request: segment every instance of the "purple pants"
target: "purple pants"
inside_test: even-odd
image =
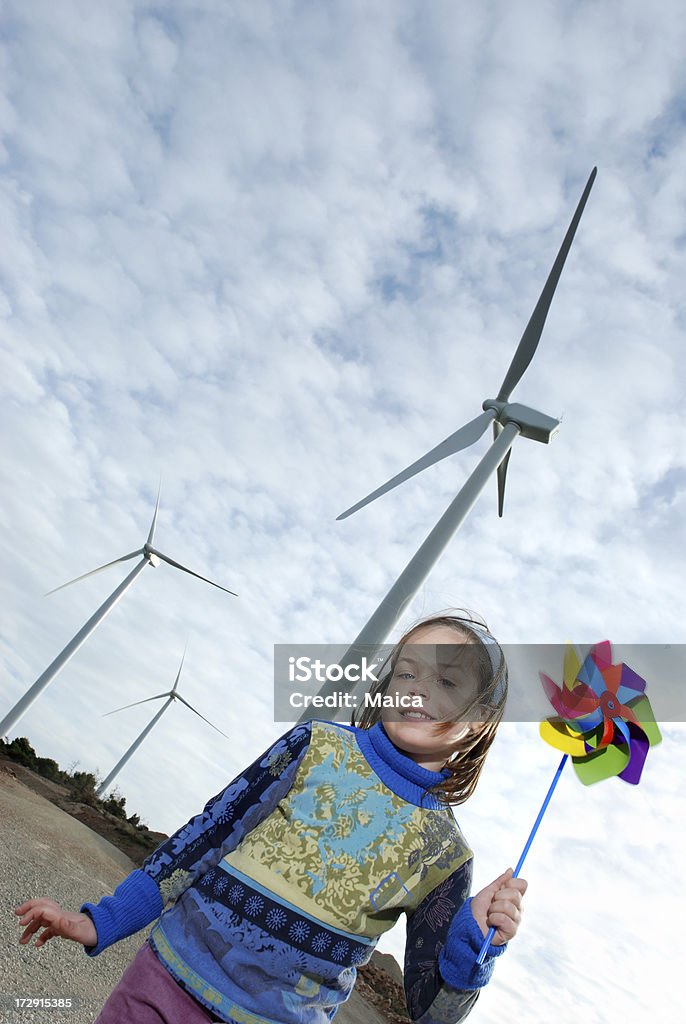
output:
[[[209,1011],[192,997],[174,979],[160,962],[149,943],[145,942],[113,991],[96,1019],[95,1024],[204,1024],[217,1020]]]

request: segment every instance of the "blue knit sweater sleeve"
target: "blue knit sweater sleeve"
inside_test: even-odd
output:
[[[471,857],[446,880],[429,893],[408,919],[405,964],[405,984],[407,1005],[411,1018],[419,1024],[457,1024],[467,1016],[477,999],[479,990],[488,982],[493,970],[494,960],[507,947],[490,945],[483,965],[477,966],[476,960],[484,938],[471,910],[470,892],[472,877],[472,862]]]
[[[308,747],[311,734],[311,723],[305,723],[290,730],[229,785],[209,801],[202,811],[157,848],[148,858],[119,885],[112,896],[105,897],[96,905],[85,902],[80,912],[88,913],[94,922],[98,938],[96,947],[84,947],[89,955],[95,956],[108,946],[136,932],[159,917],[165,905],[178,897],[198,878],[213,867],[240,842],[242,838],[268,816],[291,787],[301,761]]]

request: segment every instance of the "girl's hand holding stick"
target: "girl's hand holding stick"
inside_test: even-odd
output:
[[[529,884],[523,878],[514,878],[512,869],[508,868],[506,872],[501,875],[472,898],[472,913],[485,937],[491,928],[495,929],[491,942],[495,945],[503,945],[514,937],[521,921],[522,905],[522,898]]]

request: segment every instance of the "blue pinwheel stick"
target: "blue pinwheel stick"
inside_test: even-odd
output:
[[[569,755],[564,754],[535,821],[514,871],[513,877],[518,877],[523,864],[549,803]],[[496,929],[491,927],[485,939],[477,958],[477,964],[483,964],[488,948],[495,934]]]
[[[646,682],[623,663],[613,664],[611,643],[604,641],[595,645],[582,663],[575,649],[569,645],[564,661],[564,686],[561,690],[544,672],[539,673],[545,691],[558,716],[540,723],[541,737],[564,754],[512,876],[517,878],[567,760],[571,753],[577,777],[586,785],[615,776],[632,785],[639,784],[648,749],[661,741],[661,735],[645,692]],[[496,929],[491,927],[476,960],[482,965]]]

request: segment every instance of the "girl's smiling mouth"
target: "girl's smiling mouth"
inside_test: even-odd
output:
[[[413,709],[409,709],[400,713],[403,719],[407,719],[419,721],[434,721],[435,719],[430,715],[424,712]]]

